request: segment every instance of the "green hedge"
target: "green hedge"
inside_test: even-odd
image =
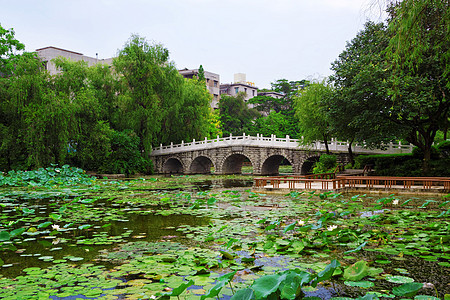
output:
[[[414,177],[423,176],[422,168],[423,162],[423,156],[422,151],[415,148],[411,154],[369,155],[361,155],[356,157],[355,162],[355,168],[364,168],[364,166],[369,165],[375,170],[375,175],[384,176],[410,176]],[[428,176],[446,177],[450,176],[450,159],[449,155],[450,143],[446,141],[433,148],[430,163],[430,172]]]

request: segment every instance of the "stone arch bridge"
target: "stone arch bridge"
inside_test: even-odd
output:
[[[215,174],[240,174],[245,161],[249,161],[253,168],[253,175],[279,175],[279,165],[284,161],[291,163],[294,174],[306,174],[310,169],[312,165],[325,151],[325,143],[317,142],[307,146],[301,146],[298,139],[291,139],[288,135],[284,138],[256,136],[233,136],[209,140],[195,141],[189,143],[173,144],[156,148],[152,152],[151,157],[154,163],[155,172],[161,174],[209,174],[213,166]],[[412,145],[388,144],[384,150],[378,149],[370,150],[358,145],[352,147],[354,154],[407,153],[412,152]],[[338,163],[343,164],[348,163],[348,142],[333,141],[329,144],[329,148],[332,153],[338,155]]]

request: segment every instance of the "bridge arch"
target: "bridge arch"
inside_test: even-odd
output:
[[[212,159],[207,156],[203,155],[200,155],[195,158],[191,163],[189,169],[189,173],[192,174],[210,174],[211,172],[211,167],[214,166]]]
[[[288,161],[290,165],[293,165],[291,161],[285,156],[281,154],[275,154],[265,158],[261,167],[261,175],[279,175],[279,167],[284,159]]]
[[[309,156],[306,160],[304,160],[301,166],[301,174],[304,175],[312,172],[314,164],[319,161],[320,155]]]
[[[235,152],[225,157],[222,162],[221,165],[222,174],[242,174],[242,169],[243,163],[247,158],[250,162],[254,169],[255,165],[252,161],[250,157],[242,153],[237,153]]]
[[[176,157],[170,157],[163,163],[162,172],[162,173],[167,174],[183,174],[184,172],[184,167],[182,161],[180,160]]]

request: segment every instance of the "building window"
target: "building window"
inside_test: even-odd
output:
[[[218,82],[216,81],[214,81],[214,87],[217,87]]]
[[[255,96],[255,90],[252,90],[252,95]]]
[[[244,88],[244,91],[247,95],[247,88]]]
[[[239,87],[235,87],[235,94],[238,94],[239,90]]]

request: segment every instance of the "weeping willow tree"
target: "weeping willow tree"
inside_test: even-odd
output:
[[[332,90],[330,86],[329,86],[324,82],[320,82],[312,83],[300,92],[299,95],[294,97],[295,116],[298,120],[299,131],[299,135],[303,137],[303,141],[305,144],[309,144],[318,140],[322,140],[325,145],[327,154],[330,154],[328,145],[331,130],[327,118],[327,109],[324,104],[326,98],[330,97]]]
[[[390,1],[388,9],[389,14],[388,27],[392,37],[386,50],[387,56],[392,65],[392,85],[388,92],[392,95],[391,110],[391,120],[401,126],[405,126],[409,129],[405,138],[424,152],[423,168],[424,174],[428,172],[432,146],[437,132],[441,130],[446,131],[449,123],[450,98],[449,100],[450,84],[449,78],[450,70],[450,1],[434,0],[405,0],[403,1]]]

